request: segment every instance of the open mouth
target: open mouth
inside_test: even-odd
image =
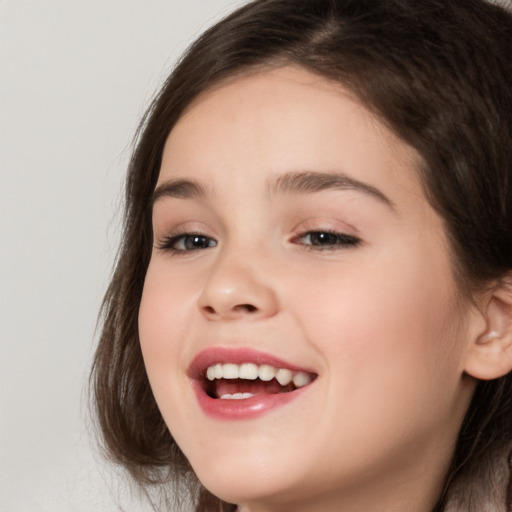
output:
[[[200,379],[203,390],[210,398],[226,400],[242,400],[261,395],[268,395],[289,393],[309,385],[318,375],[304,371],[296,371],[285,368],[279,368],[266,364],[244,363],[240,364],[230,363],[217,363],[206,368],[200,375]]]

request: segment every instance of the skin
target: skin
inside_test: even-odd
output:
[[[474,381],[465,374],[469,348],[485,328],[485,320],[473,304],[462,299],[452,270],[451,253],[441,219],[428,203],[417,174],[420,157],[341,87],[297,67],[285,67],[235,78],[198,97],[172,130],[165,146],[158,187],[177,179],[195,180],[203,189],[204,195],[160,196],[154,206],[153,221],[155,245],[146,277],[139,318],[141,346],[152,389],[166,423],[203,484],[216,495],[251,512],[300,511],[430,511],[438,499],[460,425],[474,390]],[[292,364],[312,370],[319,376],[297,399],[254,419],[231,421],[210,418],[199,407],[186,372],[195,355],[209,347],[248,347],[270,353]],[[275,190],[276,179],[298,172],[342,174],[367,186],[311,191]],[[334,231],[358,239],[355,245],[336,237],[324,243],[313,233]],[[200,249],[185,250],[191,238],[175,239],[185,233],[200,233],[205,243]]]

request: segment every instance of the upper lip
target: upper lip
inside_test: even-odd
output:
[[[251,348],[237,347],[210,347],[199,352],[194,358],[190,364],[187,371],[187,376],[192,379],[197,380],[203,377],[207,368],[219,363],[231,363],[235,364],[252,363],[259,365],[265,364],[278,368],[284,368],[293,371],[300,371],[316,375],[316,373],[309,368],[302,367],[285,361],[273,355],[257,350]]]

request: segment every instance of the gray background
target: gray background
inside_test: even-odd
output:
[[[5,512],[115,511],[119,502],[127,512],[146,510],[125,488],[120,478],[99,459],[91,443],[86,420],[87,407],[84,391],[93,348],[96,315],[114,258],[118,235],[120,193],[131,141],[137,122],[156,88],[186,45],[211,23],[243,2],[239,0],[116,0],[0,0],[0,312],[0,511]]]

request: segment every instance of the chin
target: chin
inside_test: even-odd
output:
[[[286,495],[295,496],[303,485],[303,476],[296,470],[303,466],[295,460],[286,462],[283,458],[275,456],[275,450],[271,453],[265,453],[259,452],[259,456],[252,449],[247,452],[240,451],[235,454],[225,456],[216,460],[211,458],[209,460],[203,459],[197,464],[193,466],[195,472],[202,484],[214,495],[229,503],[245,503],[266,500],[284,500]]]
[[[296,495],[294,491],[294,486],[289,482],[276,478],[273,474],[261,475],[255,475],[255,471],[250,471],[246,473],[221,471],[216,473],[210,473],[204,478],[200,478],[201,483],[213,494],[226,502],[240,504],[245,503],[267,501],[287,501],[284,497]]]

